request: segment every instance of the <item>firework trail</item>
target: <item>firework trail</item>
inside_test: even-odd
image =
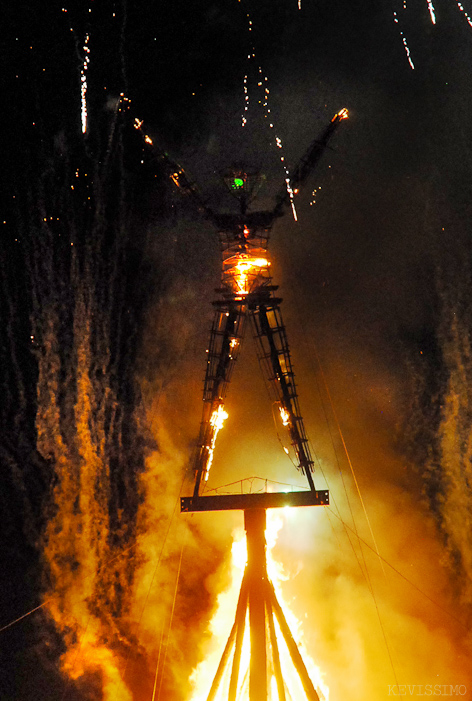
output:
[[[426,462],[425,478],[427,490],[448,550],[450,565],[455,573],[463,602],[472,605],[472,541],[471,537],[472,513],[470,496],[472,481],[472,435],[471,431],[472,399],[470,392],[472,384],[472,348],[470,342],[472,323],[469,301],[472,288],[472,277],[468,257],[455,260],[450,271],[443,270],[440,286],[440,318],[437,331],[441,368],[441,380],[438,399],[439,409],[436,419],[436,429],[429,458]]]
[[[428,9],[430,14],[431,22],[434,24],[436,24],[436,18],[434,6],[432,0],[427,0]]]
[[[411,67],[413,71],[415,67],[411,57],[411,53],[405,36],[402,30],[400,30],[400,34],[405,50],[410,67]],[[393,12],[394,21],[396,24],[400,24],[399,23],[398,15],[396,11]]]
[[[123,294],[127,281],[122,265],[127,244],[122,187],[116,177],[121,172],[118,143],[107,174],[103,175],[85,158],[79,159],[80,167],[67,163],[60,169],[66,185],[56,196],[53,189],[58,174],[53,167],[43,175],[39,195],[41,227],[29,239],[28,261],[33,302],[31,331],[37,345],[38,366],[36,427],[38,452],[54,466],[54,488],[51,497],[52,514],[44,535],[44,553],[48,568],[47,606],[69,648],[62,660],[62,668],[72,679],[99,669],[104,676],[104,687],[117,695],[121,679],[116,665],[116,648],[126,649],[127,636],[122,624],[133,574],[133,555],[116,557],[133,544],[139,494],[137,479],[144,463],[138,437],[138,419],[131,404],[124,402],[122,392],[134,393],[129,375],[134,353],[127,339],[135,334],[126,316]],[[133,446],[135,453],[134,461],[126,451]],[[123,690],[117,698],[131,698]]]
[[[463,5],[458,0],[457,5],[459,9],[464,15],[470,27],[471,26],[472,28],[472,19],[466,11]]]
[[[401,28],[402,22],[400,19],[399,13],[395,9],[393,12],[394,23],[399,26],[399,32],[411,70],[415,70],[415,66],[413,62],[412,55],[405,33]],[[436,11],[432,0],[427,0],[427,7],[431,22],[434,25],[438,24],[437,23]],[[456,4],[459,10],[464,16],[468,24],[472,27],[472,19],[461,2],[460,0],[456,0]],[[402,8],[400,12],[406,12],[408,8],[406,0],[403,0]]]
[[[88,45],[90,37],[91,36],[87,33],[85,37],[84,46],[83,45],[84,57],[83,64],[81,70],[81,117],[82,133],[85,134],[87,130],[87,71],[90,60],[90,49]]]

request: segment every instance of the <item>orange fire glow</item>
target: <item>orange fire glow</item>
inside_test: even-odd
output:
[[[227,267],[224,275],[232,279],[232,286],[234,291],[237,296],[245,296],[251,291],[254,281],[258,278],[263,268],[268,268],[271,264],[266,258],[258,257],[253,257],[247,254],[240,254],[224,261]]]

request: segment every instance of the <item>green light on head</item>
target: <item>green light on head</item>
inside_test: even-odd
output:
[[[240,189],[244,187],[244,180],[240,178],[234,178],[233,183],[233,188],[236,189]]]

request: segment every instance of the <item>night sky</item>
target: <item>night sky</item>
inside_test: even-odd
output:
[[[101,641],[118,656],[131,696],[107,693],[100,671],[89,668],[73,682],[60,675],[60,657],[68,645],[77,649],[82,633],[69,621],[56,627],[43,609],[0,632],[0,699],[152,699],[156,643],[170,609],[179,549],[173,529],[157,578],[160,589],[153,604],[159,623],[142,631],[132,601],[161,545],[147,545],[152,530],[161,540],[198,432],[205,351],[219,269],[218,237],[188,199],[173,190],[158,158],[132,124],[143,119],[143,131],[187,169],[214,207],[227,207],[220,173],[240,161],[265,175],[258,206],[269,207],[284,181],[281,153],[290,169],[342,106],[350,111],[297,201],[298,223],[288,212],[272,231],[274,281],[279,284],[306,426],[321,466],[339,503],[343,502],[344,479],[354,494],[355,486],[336,431],[340,424],[382,555],[431,599],[395,579],[388,594],[378,585],[391,657],[376,662],[367,639],[379,623],[364,597],[354,564],[335,553],[321,525],[319,551],[306,535],[295,549],[307,572],[299,588],[302,610],[317,619],[310,640],[334,700],[387,698],[389,684],[456,684],[472,689],[470,624],[472,612],[472,441],[470,436],[472,364],[472,248],[469,229],[472,189],[471,90],[472,25],[456,1],[437,0],[433,24],[427,1],[382,3],[333,0],[282,0],[152,3],[95,1],[88,3],[17,3],[4,8],[2,41],[3,149],[1,264],[1,367],[0,630],[56,593],[67,615],[67,589],[80,588],[80,546],[87,531],[81,482],[85,464],[96,464],[91,531],[106,533],[94,573],[118,555],[124,563],[84,593],[89,615],[104,623]],[[203,653],[198,647],[223,576],[232,527],[217,517],[212,526],[197,518],[187,527],[188,552],[169,652],[174,672],[162,676],[160,699],[190,699],[186,678]],[[279,453],[269,404],[254,360],[235,377],[228,405],[234,423],[222,432],[210,487],[253,475],[300,484],[300,477]],[[88,128],[81,134],[80,83],[86,54]],[[77,541],[51,554],[66,532],[66,513],[80,524]],[[259,103],[261,78],[269,92],[270,117]],[[237,397],[251,397],[258,420],[243,406]],[[67,474],[77,475],[67,503]],[[280,556],[294,546],[287,532]],[[308,520],[292,528],[318,528]],[[343,658],[343,645],[359,652]],[[324,478],[315,472],[316,485],[325,489]]]

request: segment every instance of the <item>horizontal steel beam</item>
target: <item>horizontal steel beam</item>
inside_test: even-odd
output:
[[[181,497],[181,512],[202,512],[209,511],[259,509],[308,506],[329,505],[329,494],[328,490],[315,491],[307,490],[308,491],[264,493],[239,494],[187,497]]]

